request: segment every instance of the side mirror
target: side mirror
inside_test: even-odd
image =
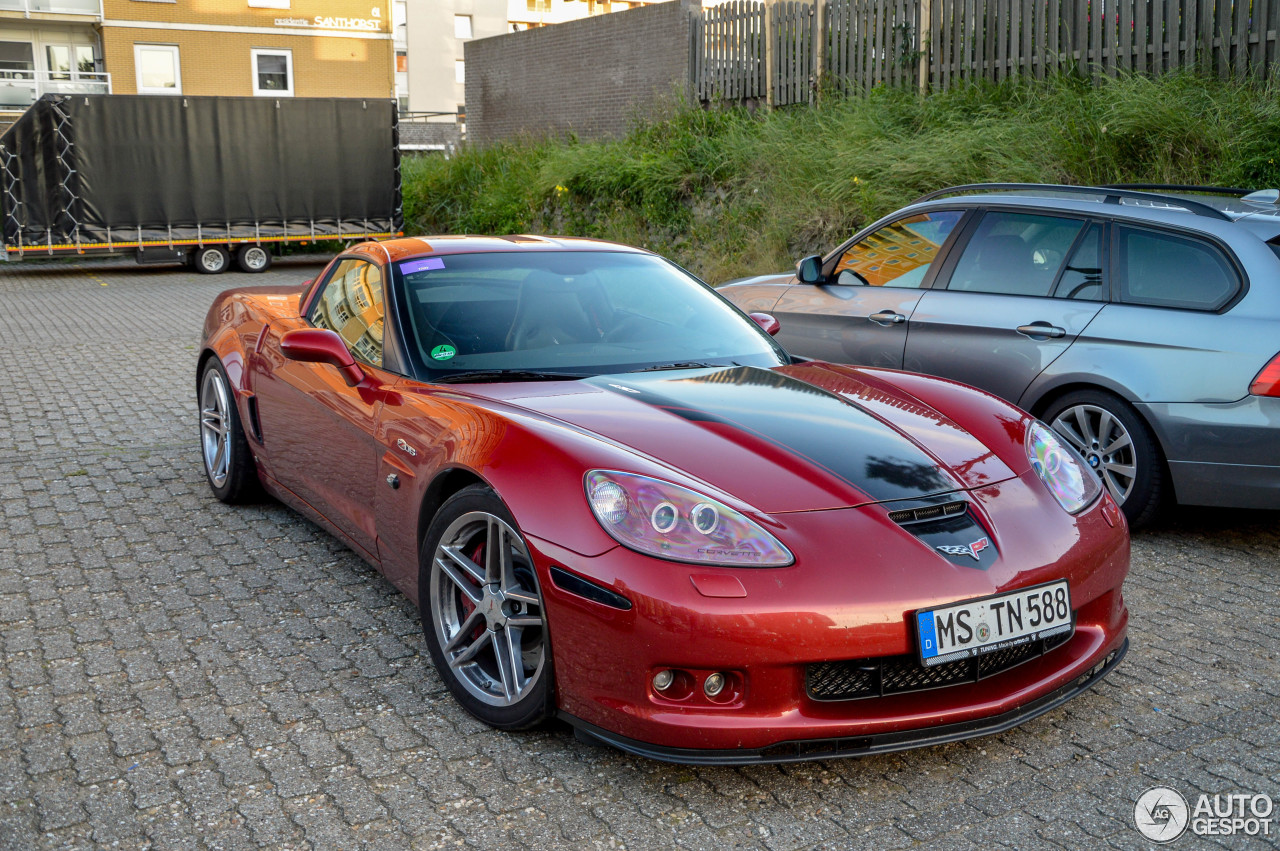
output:
[[[334,331],[325,329],[297,329],[285,333],[281,339],[281,351],[286,358],[297,361],[328,364],[338,369],[349,386],[354,386],[364,379],[365,373],[355,361],[345,343]]]
[[[820,284],[825,280],[822,271],[822,259],[818,254],[802,258],[797,265],[797,278],[801,283],[810,284]]]
[[[771,336],[776,336],[780,329],[780,322],[773,316],[766,313],[752,313],[748,316],[767,333]]]

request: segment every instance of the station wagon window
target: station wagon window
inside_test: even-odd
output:
[[[356,259],[342,260],[327,280],[308,317],[314,326],[335,331],[344,341],[356,359],[372,366],[381,368],[383,364],[383,338],[384,316],[382,277],[378,267],[366,261]]]
[[[1123,226],[1117,226],[1118,272],[1121,300],[1127,303],[1214,311],[1226,304],[1239,290],[1241,282],[1233,266],[1219,249],[1204,241],[1175,234]]]
[[[963,216],[962,211],[935,211],[904,218],[877,230],[847,250],[840,259],[834,271],[837,283],[848,285],[864,283],[874,286],[919,288],[929,268],[945,241]]]
[[[1074,248],[1060,276],[1054,291],[1055,297],[1080,300],[1103,300],[1103,274],[1101,257],[1103,226],[1094,222],[1083,234]]]
[[[948,290],[1031,296],[1048,296],[1071,248],[1085,225],[1084,221],[1072,218],[1011,212],[987,212],[965,247],[951,276]]]

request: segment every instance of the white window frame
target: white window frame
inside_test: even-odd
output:
[[[472,15],[454,14],[454,33],[456,39],[463,40],[469,40],[474,38],[473,19]],[[461,31],[465,29],[465,34]]]
[[[293,97],[295,90],[295,81],[292,60],[292,50],[288,48],[253,48],[251,52],[251,69],[253,92],[254,96],[271,97]],[[286,71],[288,79],[288,87],[284,90],[260,89],[259,84],[258,58],[262,56],[284,56],[286,60]]]
[[[178,95],[182,94],[182,87],[180,53],[179,46],[174,44],[140,43],[134,43],[135,72],[137,89],[139,94],[155,94]],[[143,85],[140,55],[145,50],[169,51],[172,55],[175,74],[175,87],[171,89],[165,88],[147,87]]]
[[[455,83],[460,84],[465,84],[465,61],[461,59],[455,59]]]

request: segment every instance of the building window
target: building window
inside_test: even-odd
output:
[[[408,70],[408,59],[406,51],[396,51],[395,57],[396,63],[396,72],[401,73],[406,73]]]
[[[471,39],[473,36],[472,23],[472,17],[469,15],[454,15],[455,37],[459,39]]]
[[[181,85],[179,47],[174,45],[135,44],[135,59],[138,93],[171,94],[181,94]]]
[[[460,84],[465,82],[465,64],[464,60],[455,60],[455,81]]]
[[[290,50],[274,49],[252,49],[251,53],[254,76],[254,94],[258,96],[293,96],[292,54]]]

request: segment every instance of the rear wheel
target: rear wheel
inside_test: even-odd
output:
[[[199,272],[203,274],[219,274],[227,270],[230,264],[230,256],[226,249],[216,246],[206,246],[195,251],[192,257],[192,266]]]
[[[231,504],[249,502],[261,497],[261,486],[225,371],[216,357],[210,357],[202,373],[199,388],[200,437],[202,458],[207,478],[212,491],[219,500]]]
[[[469,713],[492,727],[507,730],[527,729],[547,719],[554,709],[552,662],[544,611],[538,582],[530,554],[506,507],[491,489],[473,484],[448,498],[431,523],[421,551],[419,588],[420,604],[426,641],[436,668],[454,696]]]
[[[257,273],[266,271],[271,265],[272,259],[271,255],[266,248],[256,245],[244,245],[236,250],[235,260],[237,267],[242,271],[248,273]]]
[[[1045,412],[1044,419],[1082,455],[1115,501],[1122,507],[1131,527],[1138,528],[1151,522],[1160,512],[1167,488],[1164,457],[1149,427],[1128,403],[1106,391],[1073,391],[1053,403]]]

